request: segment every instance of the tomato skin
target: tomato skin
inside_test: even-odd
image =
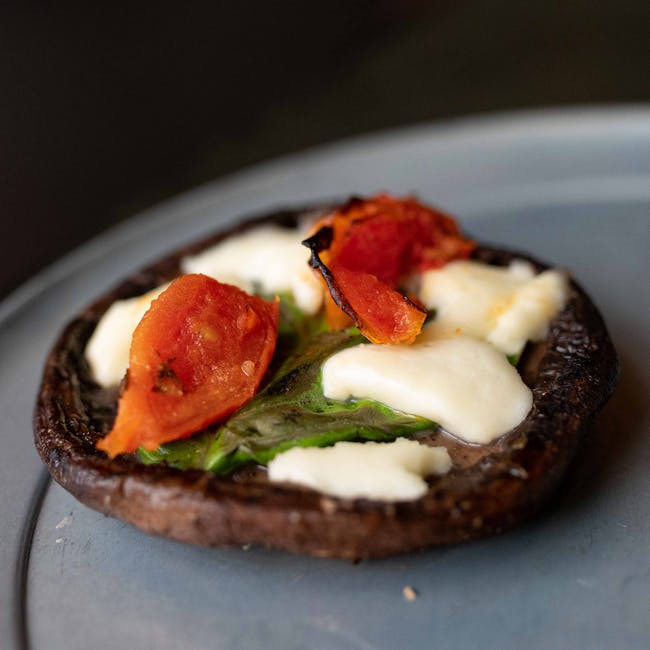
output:
[[[133,334],[126,386],[119,402],[117,418],[110,433],[96,444],[111,457],[124,453],[131,453],[139,447],[154,449],[164,443],[188,436],[226,417],[253,397],[271,361],[277,338],[279,310],[278,301],[270,302],[247,294],[234,286],[222,284],[204,275],[192,274],[179,277],[154,301]]]
[[[411,344],[419,333],[426,318],[426,311],[386,284],[380,281],[375,275],[358,271],[352,271],[335,263],[330,268],[341,293],[345,298],[349,311],[354,314],[353,322],[367,339],[374,343]]]
[[[358,220],[352,225],[346,224],[345,230],[340,227],[336,230],[330,257],[349,270],[369,273],[376,276],[378,280],[391,286],[396,285],[409,265],[411,233],[413,224],[383,214],[362,220]]]
[[[476,245],[463,237],[454,219],[439,210],[428,207],[411,198],[400,199],[383,194],[367,200],[353,199],[334,213],[324,218],[317,226],[330,225],[335,231],[330,249],[323,253],[323,261],[336,260],[350,270],[372,273],[381,281],[394,286],[407,275],[415,270],[421,271],[442,266],[453,259],[468,258]]]
[[[409,343],[414,341],[421,328],[426,316],[420,307],[404,298],[397,288],[413,273],[440,267],[452,260],[469,257],[476,245],[463,237],[454,219],[439,211],[425,206],[411,198],[398,199],[388,195],[379,195],[368,200],[354,199],[317,223],[312,237],[304,242],[312,249],[312,265],[320,271],[330,291],[326,301],[328,325],[333,329],[339,329],[353,323],[374,343]]]

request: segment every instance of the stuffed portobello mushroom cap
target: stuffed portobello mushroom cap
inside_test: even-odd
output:
[[[314,209],[282,211],[247,221],[175,253],[133,276],[93,304],[68,324],[48,356],[35,411],[35,444],[53,479],[87,506],[130,523],[147,532],[205,546],[259,545],[317,556],[356,559],[387,556],[412,551],[433,545],[455,543],[506,531],[539,511],[556,491],[581,442],[587,437],[592,421],[611,394],[618,378],[618,360],[600,313],[582,289],[572,281],[566,306],[550,325],[546,341],[528,345],[518,365],[523,381],[533,390],[533,408],[520,425],[488,445],[468,445],[436,429],[427,434],[425,442],[447,447],[454,465],[447,475],[431,478],[426,495],[416,501],[391,503],[358,499],[351,500],[329,497],[305,488],[269,482],[265,469],[248,465],[225,477],[198,470],[179,470],[164,464],[146,465],[133,456],[119,456],[111,460],[94,446],[110,429],[116,414],[117,390],[99,387],[92,378],[84,354],[85,346],[103,313],[114,301],[140,295],[179,275],[180,260],[247,228],[272,223],[293,228]],[[505,267],[514,259],[527,259],[540,272],[548,266],[519,253],[479,245],[472,258],[488,264]]]

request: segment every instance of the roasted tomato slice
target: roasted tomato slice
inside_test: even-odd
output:
[[[426,318],[426,310],[385,283],[379,281],[375,275],[358,271],[352,271],[333,262],[331,270],[337,286],[336,293],[339,298],[338,306],[351,317],[354,325],[358,327],[364,336],[374,343],[412,343],[419,333]]]
[[[278,303],[251,296],[233,286],[220,283],[204,275],[192,274],[179,277],[154,301],[134,332],[130,352],[130,361],[125,389],[119,401],[117,418],[110,433],[96,444],[111,457],[133,451],[140,447],[153,450],[163,443],[185,437],[227,416],[253,397],[271,361],[276,344],[278,325]]]
[[[399,199],[385,194],[366,200],[354,198],[338,210],[322,219],[316,228],[327,225],[334,229],[330,248],[320,253],[325,264],[334,259],[351,270],[362,271],[374,274],[380,281],[393,285],[415,270],[421,271],[442,266],[453,259],[469,257],[475,246],[473,242],[463,237],[454,219],[440,211],[426,206],[411,198]]]
[[[337,329],[353,323],[372,341],[378,343],[408,343],[413,341],[421,329],[425,315],[420,307],[403,296],[397,289],[412,273],[442,266],[451,260],[468,257],[476,245],[462,236],[455,221],[444,213],[424,206],[413,199],[397,199],[387,195],[381,195],[369,200],[354,199],[316,224],[314,235],[304,242],[312,251],[312,266],[319,270],[330,291],[330,297],[326,304],[329,327]]]

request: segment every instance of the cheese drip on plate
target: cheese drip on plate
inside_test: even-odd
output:
[[[565,274],[557,270],[548,270],[536,275],[532,264],[518,259],[508,267],[495,267],[472,261],[454,261],[440,269],[424,272],[421,281],[420,298],[428,309],[435,309],[436,317],[423,331],[420,340],[433,339],[461,334],[488,341],[505,354],[509,355],[520,354],[528,340],[535,341],[543,340],[546,336],[549,322],[558,314],[566,302],[568,291],[568,282]]]
[[[328,495],[343,498],[363,498],[390,501],[414,500],[424,495],[427,490],[426,476],[446,474],[452,466],[448,451],[443,447],[430,447],[411,440],[401,438],[389,443],[364,442],[366,443],[340,442],[331,447],[321,448],[309,448],[295,447],[276,456],[268,465],[269,478],[273,482],[290,482],[306,486]]]
[[[298,230],[269,226],[260,226],[238,235],[234,235],[194,256],[184,258],[181,262],[181,268],[184,273],[202,273],[223,282],[237,286],[249,293],[253,293],[255,286],[259,286],[264,293],[291,292],[299,309],[308,314],[314,314],[320,309],[323,298],[322,285],[308,264],[310,253],[301,243],[302,236]]]
[[[322,369],[322,385],[325,396],[339,401],[352,398],[377,400],[396,410],[424,417],[438,423],[450,433],[469,443],[489,443],[518,425],[527,415],[532,405],[532,393],[505,356],[488,343],[468,337],[461,336],[410,345],[375,345],[361,344],[336,353],[325,362]]]

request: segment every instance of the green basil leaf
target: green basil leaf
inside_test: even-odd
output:
[[[285,360],[293,354],[301,351],[309,340],[316,334],[327,331],[327,325],[324,313],[320,313],[316,315],[309,315],[298,308],[292,294],[288,293],[280,293],[278,337],[271,373]],[[265,295],[266,299],[273,300],[274,296]]]
[[[221,474],[226,473],[243,464],[253,462],[266,464],[277,454],[295,446],[327,446],[343,440],[366,440],[389,441],[402,436],[430,430],[436,425],[426,419],[398,412],[371,400],[340,402],[324,398],[320,381],[320,373],[323,361],[336,352],[366,340],[353,328],[342,332],[323,332],[309,339],[300,352],[289,357],[262,391],[238,411],[216,432],[202,434],[194,439],[183,440],[165,445],[155,452],[146,452],[147,462],[155,462],[157,458],[177,467],[199,467]],[[183,447],[191,442],[195,448],[188,450]]]
[[[215,437],[214,432],[206,431],[186,438],[161,445],[155,450],[147,450],[139,448],[137,454],[140,460],[146,464],[165,462],[169,465],[182,469],[197,468],[203,468],[208,451]]]

